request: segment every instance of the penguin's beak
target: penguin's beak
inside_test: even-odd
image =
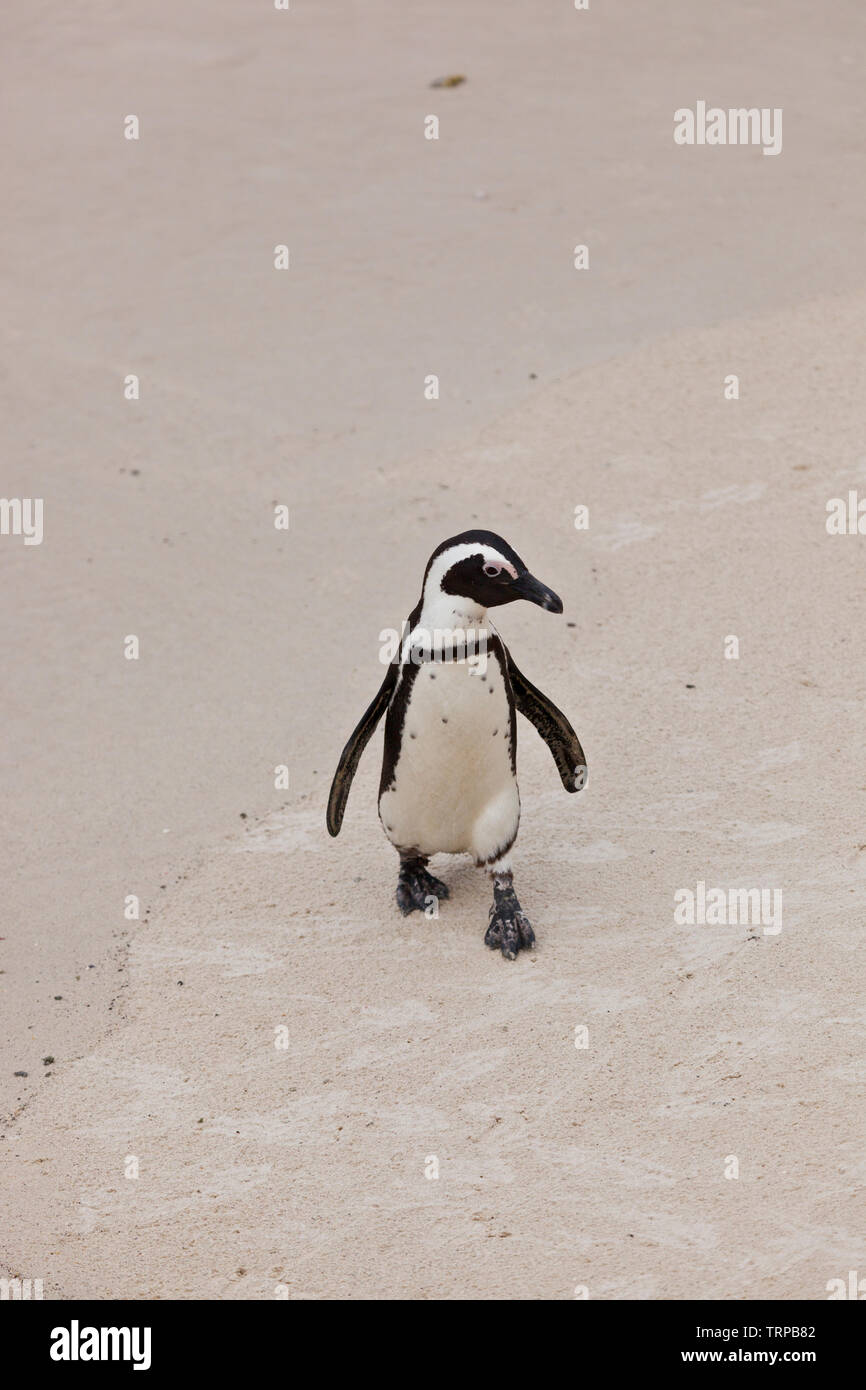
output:
[[[512,590],[517,596],[536,604],[548,611],[559,614],[563,612],[563,605],[561,600],[553,591],[543,584],[527,571],[513,583]]]

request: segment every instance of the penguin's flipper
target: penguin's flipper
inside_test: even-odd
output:
[[[566,717],[551,700],[538,689],[521,673],[508,652],[508,671],[517,710],[532,722],[549,747],[566,790],[570,792],[581,790],[587,779],[586,760],[579,739]]]
[[[340,830],[350,789],[360,758],[376,727],[389,704],[395,685],[398,666],[393,662],[389,667],[382,685],[344,747],[331,786],[327,810],[327,827],[331,836],[337,836]]]

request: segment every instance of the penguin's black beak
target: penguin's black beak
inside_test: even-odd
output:
[[[512,589],[516,596],[527,600],[540,606],[547,611],[559,614],[563,612],[563,605],[561,600],[553,591],[543,584],[527,571],[513,582]]]

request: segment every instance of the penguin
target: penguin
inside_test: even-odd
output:
[[[378,692],[343,749],[328,796],[327,827],[332,837],[339,834],[353,777],[364,749],[384,714],[385,730],[378,807],[383,830],[400,855],[396,901],[404,916],[449,897],[449,888],[426,870],[431,855],[468,853],[492,879],[493,897],[484,943],[510,960],[536,944],[533,929],[515,893],[510,854],[519,830],[520,802],[516,773],[516,712],[530,720],[550,748],[565,791],[576,792],[586,784],[587,767],[580,741],[562,711],[521,673],[488,616],[489,610],[523,599],[557,615],[564,611],[560,598],[532,575],[512,547],[496,533],[470,529],[441,543],[427,562],[420,600],[403,626],[403,639]]]

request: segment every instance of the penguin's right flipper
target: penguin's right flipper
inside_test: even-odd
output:
[[[379,690],[344,747],[330,789],[327,812],[327,827],[331,836],[337,836],[340,830],[351,785],[361,756],[379,721],[389,705],[396,681],[398,666],[392,663]]]
[[[536,728],[549,747],[566,790],[570,792],[581,790],[585,784],[587,775],[586,760],[579,740],[568,720],[555,704],[521,673],[508,652],[508,671],[516,707]]]

